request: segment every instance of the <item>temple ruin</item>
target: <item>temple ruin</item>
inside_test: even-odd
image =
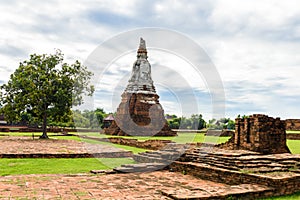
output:
[[[139,47],[137,53],[137,60],[133,63],[132,73],[127,86],[122,95],[121,103],[120,103],[115,117],[115,121],[112,122],[111,126],[105,129],[105,133],[111,135],[117,135],[124,136],[122,135],[143,136],[174,136],[178,134],[170,129],[166,120],[164,117],[164,111],[159,101],[159,97],[156,92],[151,75],[151,66],[147,59],[148,58],[145,40],[141,38]]]
[[[286,144],[285,121],[278,118],[273,118],[266,115],[260,114],[255,114],[245,118],[237,118],[235,121],[235,133],[233,137],[226,143],[219,146],[226,149],[241,149],[253,151],[258,152],[265,154],[284,153],[290,153],[290,152]]]

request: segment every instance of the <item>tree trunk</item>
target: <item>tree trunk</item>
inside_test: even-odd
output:
[[[42,127],[43,133],[41,137],[40,135],[40,139],[49,139],[49,138],[47,134],[47,112],[45,111],[43,115],[43,123]]]

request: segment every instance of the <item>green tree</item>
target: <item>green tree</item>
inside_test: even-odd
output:
[[[206,127],[206,123],[204,119],[201,117],[203,117],[202,114],[192,114],[190,119],[192,122],[192,129],[196,130],[200,130]]]
[[[202,118],[202,114],[192,114],[190,118],[183,117],[179,117],[179,118],[175,115],[171,115],[167,114],[166,116],[170,116],[173,118],[169,119],[168,118],[168,123],[170,127],[170,128],[175,129],[193,129],[198,130],[202,129],[206,127],[206,123],[204,119]]]
[[[89,119],[85,118],[82,114],[80,110],[74,110],[73,112],[73,116],[74,122],[76,126],[77,127],[84,128],[88,128],[90,124]]]
[[[40,138],[48,138],[47,133],[47,120],[51,118],[51,121],[63,121],[71,115],[71,107],[82,104],[83,102],[83,94],[92,95],[94,91],[94,87],[89,85],[91,74],[78,60],[73,64],[68,64],[63,62],[64,57],[60,50],[57,50],[55,54],[44,54],[40,55],[34,54],[30,56],[29,60],[20,63],[19,67],[10,77],[9,83],[1,85],[2,94],[0,100],[0,105],[2,105],[1,112],[5,114],[7,120],[11,122],[20,120],[22,113],[26,112],[27,113],[36,120],[42,124],[43,134]]]
[[[234,130],[235,128],[235,121],[234,121],[230,119],[227,124],[227,129],[231,129]]]
[[[107,114],[105,112],[103,109],[104,108],[98,108],[94,111],[98,122],[98,125],[102,126],[101,125],[103,124],[103,120]]]
[[[75,124],[80,127],[89,128],[100,128],[103,124],[103,119],[109,114],[106,114],[104,110],[102,108],[98,108],[95,110],[84,110],[81,114],[81,111],[77,110],[73,111],[73,116]],[[84,118],[85,120],[82,119]],[[86,123],[87,122],[89,123]]]

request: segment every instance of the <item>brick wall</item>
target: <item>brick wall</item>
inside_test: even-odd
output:
[[[180,172],[194,176],[202,179],[209,180],[217,182],[224,183],[231,185],[246,184],[259,184],[275,188],[274,191],[267,196],[281,195],[292,194],[292,193],[300,191],[300,175],[283,176],[279,177],[273,177],[264,175],[254,174],[248,174],[236,171],[232,171],[224,169],[216,168],[195,163],[173,162],[169,167],[174,171]]]
[[[237,118],[235,122],[235,133],[233,138],[224,144],[220,145],[221,148],[230,149],[243,149],[247,150],[254,151],[266,154],[273,153],[288,153],[290,152],[286,144],[285,121],[278,118],[273,118],[266,115],[260,114],[254,114],[245,119]]]
[[[159,150],[166,146],[168,144],[172,142],[173,141],[167,140],[154,140],[138,141],[137,139],[133,139],[115,138],[108,138],[109,142],[117,144],[130,146],[147,149],[154,150]]]
[[[286,130],[300,130],[300,119],[287,119],[285,120],[286,124]]]
[[[287,139],[294,140],[300,140],[300,134],[292,133],[294,134],[287,134],[286,137]]]

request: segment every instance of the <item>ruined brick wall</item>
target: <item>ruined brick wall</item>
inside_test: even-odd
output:
[[[111,135],[117,135],[122,136],[126,135],[137,136],[174,136],[178,134],[170,129],[164,116],[164,111],[158,100],[159,98],[158,94],[148,93],[130,93],[124,92],[122,95],[122,99],[117,111],[115,119],[109,128],[105,129],[105,133]]]
[[[235,132],[234,136],[231,140],[224,144],[219,146],[222,148],[233,149],[242,149],[259,152],[266,154],[273,153],[288,153],[290,152],[286,144],[285,121],[278,118],[273,118],[266,115],[258,114],[254,114],[245,119],[237,118],[235,122]]]
[[[265,196],[285,195],[300,191],[300,181],[299,176],[295,175],[290,177],[290,176],[279,178],[281,177],[273,177],[261,175],[257,175],[244,173],[236,171],[232,171],[224,169],[219,169],[214,167],[199,165],[191,162],[187,163],[179,162],[174,162],[168,167],[175,171],[180,172],[184,172],[189,175],[197,177],[201,179],[233,185],[246,184],[253,184],[264,185],[270,187],[274,187],[272,188],[276,189],[269,193],[271,194]],[[258,196],[254,196],[250,198],[252,196],[246,196],[250,199],[256,199],[263,198]]]
[[[300,140],[300,134],[296,133],[292,133],[294,134],[287,134],[286,137],[287,139],[294,140]]]
[[[131,146],[146,149],[155,150],[159,150],[163,148],[170,143],[172,143],[172,141],[170,140],[153,140],[139,141],[136,139],[115,138],[108,138],[109,142],[117,144]]]
[[[300,119],[287,119],[285,120],[286,124],[286,130],[300,130]]]

